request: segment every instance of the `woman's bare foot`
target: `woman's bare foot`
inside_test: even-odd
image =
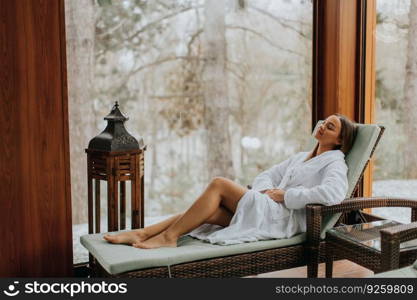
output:
[[[143,242],[138,242],[133,244],[132,246],[137,248],[150,249],[164,247],[177,247],[177,239],[175,238],[171,238],[167,235],[165,231],[161,233],[151,238],[150,238]]]
[[[113,235],[107,234],[102,237],[107,241],[111,243],[118,244],[123,244],[134,245],[132,244],[143,242],[149,238],[149,235],[143,230],[145,229],[137,229],[139,230],[128,231]]]

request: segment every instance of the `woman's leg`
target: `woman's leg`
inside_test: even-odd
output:
[[[209,220],[219,208],[222,205],[233,213],[235,212],[238,202],[247,190],[247,189],[226,178],[216,177],[211,182],[202,194],[194,203],[179,219],[174,222],[165,230],[159,234],[143,242],[139,242],[132,245],[141,248],[175,247],[178,237],[196,228],[202,224],[210,220],[211,222],[216,221],[216,218]],[[228,221],[224,218],[221,218],[222,225]]]
[[[165,220],[155,224],[143,228],[125,232],[113,235],[108,234],[104,235],[104,239],[111,243],[120,244],[127,244],[131,245],[135,243],[144,241],[149,238],[153,236],[158,234],[166,229],[173,223],[179,219],[183,214],[177,214],[170,217]]]
[[[230,224],[231,218],[232,220],[233,214],[229,210],[222,206],[220,206],[215,212],[214,214],[204,221],[204,223],[219,225],[225,227],[226,227]]]
[[[111,243],[120,244],[126,244],[131,245],[135,243],[142,242],[162,232],[179,219],[183,214],[181,213],[170,217],[165,220],[155,224],[146,227],[141,229],[137,229],[116,234],[112,235],[108,234],[104,235],[104,239]],[[217,224],[222,226],[226,226],[229,224],[233,214],[230,213],[229,210],[221,206],[215,212],[215,213],[206,220],[206,223],[213,224]]]

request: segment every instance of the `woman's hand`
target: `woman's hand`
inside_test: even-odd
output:
[[[280,203],[284,202],[284,195],[285,191],[280,189],[270,189],[263,192],[268,195],[271,199],[278,203]]]

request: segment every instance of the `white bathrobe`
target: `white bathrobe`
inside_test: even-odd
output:
[[[298,233],[306,232],[306,213],[305,206],[310,203],[319,203],[325,205],[339,204],[345,197],[348,189],[347,174],[347,166],[344,159],[344,154],[339,150],[332,150],[323,153],[307,161],[308,152],[299,152],[288,159],[259,174],[253,181],[252,188],[245,193],[240,200],[229,226],[225,227],[209,224],[203,224],[189,233],[193,237],[215,244],[227,245],[271,239],[289,238]],[[281,189],[285,191],[284,198],[284,203],[278,203],[274,201],[267,195],[259,192],[268,189]]]

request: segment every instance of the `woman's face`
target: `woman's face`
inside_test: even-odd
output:
[[[317,139],[321,146],[328,146],[332,148],[333,148],[337,145],[341,145],[341,141],[339,137],[340,135],[341,127],[341,123],[340,118],[334,115],[331,115],[321,124],[315,134],[315,138]]]

